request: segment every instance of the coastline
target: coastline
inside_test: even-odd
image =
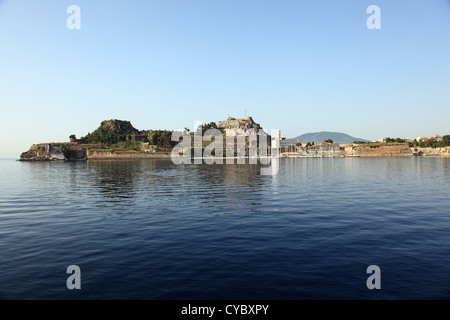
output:
[[[61,150],[57,147],[47,148],[48,149],[54,149],[45,153],[29,157],[20,157],[19,159],[9,158],[19,161],[71,161],[104,160],[112,160],[153,159],[171,159],[171,152],[149,152],[127,151],[114,151],[109,149],[99,150],[87,150],[78,154],[78,156],[71,157],[67,157],[63,155]],[[385,152],[365,152],[365,150],[360,150],[356,153],[354,148],[351,152],[343,151],[339,153],[325,154],[327,153],[306,153],[290,152],[282,153],[277,157],[282,158],[379,158],[400,157],[404,158],[413,157],[450,157],[450,147],[444,148],[410,148],[404,149],[400,152],[397,150],[390,152],[387,150],[382,150]],[[223,160],[236,159],[252,159],[248,155],[244,157],[230,156],[232,157],[191,157],[192,160],[201,159],[219,159]],[[256,159],[260,159],[259,155]]]

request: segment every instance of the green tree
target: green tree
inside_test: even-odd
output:
[[[220,129],[218,128],[216,123],[214,122],[210,122],[210,123],[200,126],[197,128],[197,132],[200,131],[200,127],[201,127],[202,136],[208,129],[219,129],[223,134],[223,129]]]
[[[171,147],[171,139],[172,133],[173,132],[164,130],[165,131],[161,131],[160,136],[160,140],[158,144],[160,147],[169,148]]]
[[[88,134],[87,136],[81,138],[82,143],[102,143],[110,145],[111,144],[115,144],[121,141],[125,141],[126,139],[125,135],[122,134],[118,131],[114,129],[109,126],[101,126],[93,132]]]
[[[148,136],[147,137],[150,144],[151,145],[156,145],[156,134],[153,130],[149,130]]]
[[[442,137],[443,141],[442,141],[444,146],[450,146],[450,135],[445,135]]]

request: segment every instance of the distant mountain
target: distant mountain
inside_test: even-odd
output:
[[[344,133],[338,132],[331,132],[321,131],[323,132],[307,133],[303,134],[299,136],[293,138],[290,140],[300,140],[304,143],[311,142],[322,142],[328,139],[332,139],[334,143],[344,144],[351,143],[355,141],[361,141],[370,142],[369,140],[360,138],[356,138]]]

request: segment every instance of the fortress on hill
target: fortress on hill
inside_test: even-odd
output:
[[[217,124],[217,129],[223,129],[227,136],[234,136],[238,135],[240,130],[249,133],[253,133],[258,134],[263,128],[250,117],[235,118],[228,116],[227,120],[223,121],[219,121]]]

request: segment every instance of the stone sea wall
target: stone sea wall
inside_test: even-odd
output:
[[[344,149],[340,147],[340,145],[336,143],[325,143],[321,144],[317,144],[312,146],[304,147],[296,147],[296,153],[291,153],[290,156],[309,157],[344,157]],[[289,152],[287,155],[289,156]]]
[[[109,150],[104,150],[102,149],[98,150],[88,149],[86,153],[87,160],[94,160],[117,159],[171,159],[171,154],[166,152],[116,152]]]
[[[446,157],[450,157],[450,147],[436,148],[427,148],[413,147],[412,146],[411,151],[414,155],[421,156],[439,157],[441,156]]]
[[[413,154],[408,144],[383,145],[379,145],[375,144],[371,145],[359,145],[351,144],[345,146],[345,157],[378,157],[401,156],[412,156]]]
[[[345,146],[345,156],[352,157],[350,156],[363,157],[375,157],[398,156],[436,156],[434,157],[442,156],[446,157],[450,156],[450,147],[438,148],[425,148],[411,147],[407,144],[378,145],[374,144],[370,145],[359,145],[351,144]]]

